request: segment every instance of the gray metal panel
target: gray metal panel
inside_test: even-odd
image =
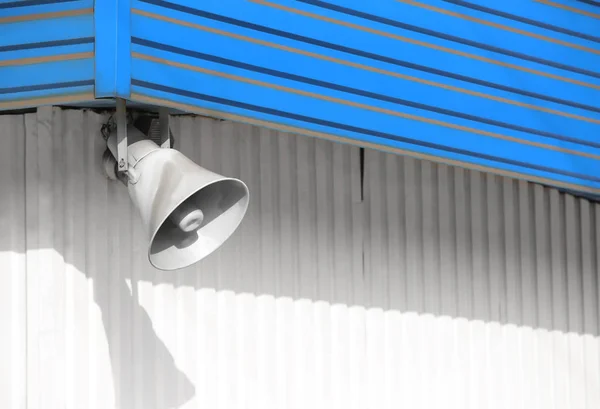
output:
[[[239,231],[218,251],[193,268],[170,273],[153,270],[146,259],[146,236],[122,185],[108,181],[100,171],[104,143],[98,131],[106,116],[84,111],[43,108],[36,114],[0,118],[0,178],[3,227],[12,234],[0,236],[2,268],[2,323],[12,321],[11,331],[2,333],[2,362],[9,358],[10,391],[1,388],[0,403],[15,407],[43,408],[292,407],[353,408],[440,407],[595,408],[600,406],[600,340],[598,336],[598,264],[600,213],[597,205],[527,183],[367,150],[364,202],[361,198],[359,151],[354,147],[206,118],[172,117],[176,147],[206,168],[245,180],[251,190],[251,206]],[[6,274],[4,259],[18,266]],[[8,286],[22,292],[5,292]]]
[[[546,188],[525,182],[374,151],[367,151],[365,157],[365,244],[367,288],[371,291],[368,306],[380,314],[371,323],[380,326],[376,332],[367,331],[367,341],[374,355],[368,358],[376,371],[388,367],[382,376],[388,382],[381,392],[394,385],[389,403],[402,402],[415,407],[455,407],[591,408],[600,406],[599,303],[600,205]],[[408,358],[408,365],[398,355]]]
[[[26,352],[25,346],[26,336],[26,273],[25,250],[25,222],[24,159],[24,125],[23,116],[0,116],[0,320],[0,401],[0,408],[25,408]]]

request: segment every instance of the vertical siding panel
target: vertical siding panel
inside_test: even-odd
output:
[[[351,304],[358,305],[364,305],[366,301],[364,288],[366,284],[365,279],[365,237],[364,221],[365,210],[363,204],[362,193],[361,170],[359,165],[360,161],[360,154],[358,150],[353,149],[351,164],[355,164],[350,169],[351,182],[350,191],[352,203],[351,206],[352,211],[351,232],[352,247],[350,259],[352,263],[351,269],[352,275]]]
[[[3,328],[0,332],[0,391],[0,407],[7,408],[24,409],[27,403],[26,390],[27,370],[26,342],[27,274],[25,254],[26,249],[25,190],[25,147],[26,135],[24,116],[18,115],[0,116],[0,192],[0,255],[0,276],[3,281],[0,287],[0,318]]]
[[[490,384],[488,388],[489,392],[487,405],[492,408],[497,409],[501,409],[507,407],[507,403],[510,399],[512,391],[508,389],[507,380],[507,372],[506,368],[507,356],[506,352],[503,348],[505,338],[503,326],[497,322],[493,322],[489,324],[488,340],[486,347],[490,359],[489,367],[493,376]]]
[[[199,149],[199,155],[195,160],[202,164],[202,166],[208,169],[216,170],[219,165],[219,161],[215,154],[218,150],[218,138],[214,138],[213,135],[218,134],[218,120],[207,119],[205,120],[194,121],[192,135],[181,136],[190,138],[193,135],[200,138]],[[219,262],[220,258],[217,253],[214,257],[208,257],[200,263],[200,282],[202,286],[214,291],[219,289]],[[249,163],[255,166],[258,166],[258,145],[251,146],[248,140],[242,140],[248,144],[248,149],[244,149],[245,155],[242,156],[242,168]],[[252,218],[253,223],[257,223],[258,214],[260,203],[260,195],[256,194],[249,206],[248,211]],[[255,234],[248,243],[253,246],[252,251],[258,254],[260,242],[254,230],[251,231]],[[252,169],[246,169],[248,183],[254,185],[258,174]],[[258,269],[256,262],[256,257],[248,257],[248,262],[252,264],[252,269]],[[217,388],[211,388],[211,393],[215,392]],[[254,288],[252,292],[256,292],[259,288]],[[199,137],[204,134],[208,137]],[[254,140],[254,134],[250,136]]]
[[[279,164],[278,183],[278,195],[280,224],[278,242],[280,254],[279,263],[276,267],[280,278],[280,293],[294,299],[297,293],[298,271],[298,260],[300,256],[294,246],[298,227],[298,214],[296,180],[295,142],[296,138],[290,135],[278,135],[278,150],[275,154],[277,155]]]
[[[520,255],[521,300],[521,322],[524,327],[520,332],[521,337],[520,346],[522,357],[522,366],[520,376],[523,389],[523,408],[537,407],[537,374],[534,367],[536,360],[536,348],[532,328],[536,327],[537,315],[537,301],[534,258],[535,244],[535,239],[532,216],[532,205],[531,184],[519,180],[518,185],[519,205],[519,233]]]
[[[553,329],[557,330],[552,332],[553,344],[553,354],[554,370],[553,375],[554,391],[554,402],[556,408],[568,407],[568,383],[565,378],[565,374],[568,374],[568,368],[567,343],[565,338],[562,334],[568,332],[567,276],[566,269],[566,259],[565,250],[566,246],[565,205],[565,197],[556,191],[550,191],[550,210],[551,214],[550,229],[551,235],[553,307],[552,313],[553,317]]]
[[[110,296],[108,300],[110,307],[98,303],[104,318],[108,309],[110,313],[110,330],[107,334],[108,339],[115,400],[115,406],[119,408],[133,408],[135,392],[134,369],[139,366],[134,365],[135,349],[133,341],[134,312],[142,313],[141,309],[134,298],[131,289],[137,288],[137,284],[134,280],[134,259],[140,257],[135,248],[141,245],[135,235],[133,226],[139,223],[139,217],[134,212],[127,191],[118,183],[109,183],[109,190],[113,209],[119,212],[120,217],[117,226],[112,226],[119,230],[119,237],[111,241],[114,250],[111,269],[113,273],[109,275]],[[89,129],[90,133],[94,133],[95,129]]]
[[[423,262],[423,274],[425,297],[423,304],[425,311],[431,314],[439,315],[440,311],[440,298],[441,292],[440,288],[439,261],[440,248],[438,240],[439,234],[439,224],[437,208],[439,205],[437,194],[437,166],[429,162],[421,162],[422,176],[421,182],[422,186],[422,199],[421,203],[422,213],[423,239],[422,244],[421,255]],[[394,183],[391,180],[388,184]]]
[[[568,326],[569,332],[581,332],[583,329],[583,315],[582,307],[583,303],[581,262],[580,245],[581,237],[579,233],[579,208],[577,200],[568,194],[565,198],[566,248],[567,284],[568,316]]]
[[[531,197],[530,185],[526,182],[520,180],[518,184],[519,216],[520,272],[521,284],[521,321],[523,325],[531,327],[535,326],[537,320],[535,271],[534,268],[534,262],[535,236],[532,227],[535,220],[532,220]]]
[[[330,143],[320,140],[316,140],[315,162],[316,172],[316,211],[317,235],[316,239],[317,249],[318,294],[315,306],[315,325],[316,329],[315,346],[315,358],[316,363],[317,400],[322,406],[331,407],[331,375],[329,358],[331,354],[331,311],[330,304],[332,300],[333,290],[333,237],[334,221],[331,195],[332,191],[333,159],[333,151]],[[338,183],[344,183],[342,178]]]
[[[231,237],[235,240],[239,239],[241,260],[236,262],[236,279],[237,285],[227,288],[239,294],[236,298],[236,337],[232,340],[237,353],[230,357],[232,368],[236,373],[231,394],[237,389],[238,393],[231,405],[237,407],[257,405],[268,406],[265,401],[261,402],[262,388],[260,382],[264,382],[265,362],[262,358],[264,353],[264,337],[266,315],[262,314],[269,305],[274,305],[272,298],[276,291],[279,278],[275,274],[276,254],[269,248],[272,244],[276,218],[274,198],[276,193],[274,189],[276,164],[272,156],[276,150],[276,145],[266,143],[273,138],[270,131],[246,126],[241,127],[223,122],[219,127],[226,127],[235,133],[235,139],[230,139],[230,152],[222,151],[222,155],[229,154],[232,166],[236,156],[232,152],[242,144],[239,176],[247,183],[250,190],[250,212],[242,223],[238,237]],[[219,131],[208,134],[203,134],[196,136],[203,140],[221,138]],[[219,407],[226,407],[227,402],[220,400]],[[256,270],[257,274],[247,274],[248,266],[251,271]],[[218,252],[219,257],[227,257],[227,253]],[[223,308],[218,311],[217,321],[222,315]],[[220,377],[219,382],[228,382]],[[217,367],[220,361],[214,363]]]
[[[505,292],[507,309],[506,316],[506,321],[519,325],[521,322],[520,316],[521,308],[521,285],[519,273],[519,247],[518,234],[519,218],[517,206],[516,207],[517,199],[516,182],[504,178],[503,185],[504,200],[503,205],[505,213],[504,223],[505,233],[504,239],[506,252],[505,265]]]
[[[250,359],[242,375],[244,377],[240,382],[245,393],[239,396],[239,407],[248,407],[247,402],[253,402],[252,406],[276,409],[276,391],[273,387],[277,382],[277,360],[271,358],[273,353],[276,349],[276,330],[275,326],[277,310],[275,297],[262,295],[256,304],[257,323],[256,327],[258,335],[253,341],[246,336],[253,321],[244,319],[244,336],[238,338],[238,343],[242,344],[242,353]],[[249,297],[244,297],[247,304],[253,304],[253,300]],[[256,386],[251,382],[252,378],[257,372]],[[252,347],[257,351],[252,355]],[[247,305],[246,310],[253,311]],[[244,398],[247,396],[252,398]]]
[[[46,164],[48,172],[52,174],[52,179],[51,195],[46,198],[53,211],[45,216],[53,217],[53,224],[49,233],[52,237],[54,253],[53,262],[53,288],[48,294],[49,300],[51,296],[57,308],[52,312],[55,316],[56,327],[55,338],[55,355],[52,357],[56,387],[67,391],[64,395],[60,396],[60,404],[66,405],[66,397],[71,392],[66,383],[66,358],[67,352],[65,347],[67,335],[65,323],[67,314],[66,303],[66,290],[64,250],[64,226],[65,222],[64,205],[64,195],[65,185],[64,180],[68,164],[63,163],[57,167],[55,160],[63,158],[64,146],[64,133],[65,129],[62,116],[63,112],[54,110],[50,107],[38,109],[38,116],[44,115],[43,111],[48,111],[48,142],[51,146],[52,151],[49,163]],[[78,130],[77,124],[73,127]],[[89,302],[85,307],[90,307]]]
[[[349,388],[345,396],[346,406],[352,409],[364,408],[367,404],[360,387],[366,383],[366,375],[364,370],[366,357],[365,350],[365,312],[364,305],[366,301],[365,292],[365,268],[364,264],[365,248],[365,225],[363,199],[363,187],[361,181],[361,164],[360,159],[361,155],[360,150],[350,147],[350,168],[348,172],[350,176],[350,185],[349,190],[351,203],[351,222],[350,226],[352,255],[349,257],[352,262],[351,272],[352,282],[351,294],[347,316],[348,324],[347,354],[348,366],[348,380]],[[347,191],[344,195],[348,201]]]
[[[502,380],[502,361],[500,361],[497,353],[487,353],[487,351],[495,351],[499,349],[499,342],[500,326],[495,323],[501,322],[503,305],[501,301],[502,273],[504,250],[501,243],[502,231],[501,191],[498,185],[498,177],[491,175],[485,175],[485,199],[486,207],[483,216],[487,227],[484,232],[486,244],[485,251],[487,257],[485,265],[486,274],[489,315],[486,320],[492,324],[485,327],[486,334],[485,353],[488,377],[486,385],[484,405],[493,408],[499,407],[504,384]]]
[[[333,153],[332,144],[322,140],[316,140],[315,162],[316,192],[316,221],[317,225],[316,238],[317,250],[318,294],[315,305],[315,353],[317,390],[316,388],[317,406],[330,407],[332,403],[331,394],[332,381],[331,376],[331,364],[330,360],[331,352],[331,306],[333,291],[333,237],[334,225],[332,192],[333,160]],[[341,178],[338,183],[344,183]]]
[[[127,309],[131,315],[131,331],[130,331],[132,351],[132,356],[130,360],[132,367],[132,379],[133,381],[130,401],[135,409],[142,409],[145,404],[144,396],[146,392],[144,379],[155,375],[146,367],[144,356],[152,356],[144,340],[147,309],[141,310],[144,297],[142,294],[143,287],[147,286],[147,282],[141,281],[144,276],[143,270],[147,261],[142,257],[144,245],[142,238],[146,238],[143,233],[143,228],[140,224],[140,217],[133,211],[133,218],[131,226],[132,234],[131,233],[132,242],[131,251],[132,251],[131,274],[130,288],[126,290],[131,293],[130,301]],[[119,290],[126,292],[125,287]],[[127,293],[123,293],[124,298],[127,297]],[[152,389],[149,393],[153,393]]]
[[[411,158],[402,158],[405,193],[406,203],[404,216],[406,229],[405,236],[406,250],[405,252],[407,260],[406,264],[407,276],[407,310],[414,311],[422,311],[423,295],[423,277],[421,267],[421,253],[422,233],[421,224],[422,220],[421,215],[421,188],[419,163]]]
[[[539,406],[552,408],[553,402],[553,381],[551,375],[553,371],[552,360],[547,357],[552,348],[551,337],[547,329],[552,327],[552,306],[551,267],[550,262],[551,258],[550,247],[550,220],[547,189],[537,184],[533,191],[534,196],[535,238],[535,253],[537,303],[538,318],[537,325],[543,329],[536,330],[537,340],[536,363],[536,371],[539,375],[539,381],[538,388]]]
[[[277,407],[293,407],[293,402],[294,356],[292,352],[293,338],[293,302],[291,297],[286,297],[281,299],[277,300],[277,312],[275,325],[277,332],[277,344],[275,349],[277,369],[277,381],[273,386],[275,389]]]
[[[276,364],[277,368],[276,373],[277,380],[275,384],[276,407],[292,407],[293,372],[294,367],[293,352],[291,348],[293,341],[293,300],[298,292],[299,273],[298,268],[300,256],[297,251],[296,242],[298,227],[298,214],[297,197],[295,144],[296,138],[291,135],[277,135],[278,141],[278,149],[277,153],[280,171],[278,175],[278,189],[280,209],[280,235],[278,240],[280,255],[280,261],[277,267],[280,278],[280,298],[276,302],[277,312],[275,326],[277,335],[275,352],[277,357]]]
[[[535,266],[537,302],[537,312],[538,310],[537,325],[548,329],[552,324],[552,301],[551,297],[552,293],[550,269],[550,265],[549,260],[551,260],[550,245],[549,217],[548,210],[548,197],[545,190],[542,186],[536,185],[533,192],[534,198],[534,206],[535,228],[534,232],[535,236]]]
[[[587,362],[597,362],[597,357],[594,353],[594,338],[588,334],[593,334],[598,333],[598,320],[597,313],[598,309],[597,286],[597,277],[594,270],[595,256],[593,252],[596,245],[596,240],[593,233],[595,225],[594,210],[596,205],[591,204],[582,199],[579,204],[580,208],[581,253],[583,297],[583,317],[584,321],[582,345],[582,368],[584,372],[584,379],[585,399],[583,407],[585,407],[598,402],[597,398],[600,381],[598,377],[599,366],[587,368]]]
[[[598,321],[597,317],[598,303],[597,290],[596,292],[598,278],[595,272],[594,266],[596,255],[594,254],[595,250],[596,239],[594,233],[595,222],[594,211],[597,205],[591,204],[585,200],[580,200],[578,204],[580,209],[580,222],[579,226],[580,232],[580,241],[581,245],[580,249],[581,259],[583,307],[583,326],[582,331],[585,333],[598,333]]]
[[[385,383],[382,397],[384,401],[382,408],[390,409],[398,407],[402,401],[402,397],[406,394],[405,388],[407,383],[402,377],[403,364],[400,351],[403,347],[401,332],[401,314],[397,311],[384,313],[386,333],[385,334],[384,361],[385,379]]]
[[[89,339],[87,320],[88,297],[85,290],[87,283],[87,278],[84,274],[86,262],[86,240],[81,240],[87,236],[88,223],[82,222],[89,219],[81,203],[86,203],[86,179],[81,176],[86,174],[86,148],[89,140],[78,132],[82,124],[83,120],[81,113],[75,112],[76,118],[66,112],[58,114],[56,127],[63,128],[64,138],[61,142],[64,147],[65,160],[62,165],[67,168],[64,174],[64,213],[69,216],[64,218],[65,228],[65,244],[63,252],[66,264],[65,269],[66,301],[66,340],[65,349],[72,352],[66,355],[67,383],[67,390],[73,393],[67,393],[67,408],[74,408],[88,405],[88,399],[90,388],[89,378],[90,374],[88,345]]]
[[[499,322],[503,322],[506,311],[506,307],[504,295],[505,282],[504,269],[506,255],[505,248],[502,238],[504,237],[504,212],[501,180],[498,176],[486,175],[486,211],[485,217],[487,224],[487,232],[486,236],[487,244],[486,252],[488,256],[486,268],[487,268],[487,278],[489,281],[489,298],[488,303],[490,310],[489,320]]]
[[[111,332],[110,309],[114,308],[110,304],[112,264],[111,256],[108,251],[109,243],[118,231],[118,216],[112,216],[120,213],[122,209],[115,207],[113,199],[109,195],[107,179],[101,172],[101,157],[106,145],[98,131],[102,123],[97,116],[90,113],[72,111],[66,119],[65,127],[73,123],[79,124],[75,132],[86,138],[86,151],[87,161],[86,202],[90,207],[86,210],[89,221],[86,241],[88,258],[86,266],[88,298],[95,302],[88,302],[89,353],[90,385],[89,407],[104,408],[114,403],[113,384],[108,384],[105,380],[111,376],[109,360],[111,346],[107,338]],[[103,309],[98,307],[109,305]]]
[[[379,408],[383,407],[385,396],[386,373],[384,364],[385,360],[385,343],[386,333],[385,328],[384,313],[381,308],[372,308],[367,311],[366,316],[366,370],[367,381],[364,387],[363,393],[369,404]]]
[[[352,168],[356,166],[352,154],[356,149],[345,145],[333,144],[333,157],[332,184],[331,188],[332,200],[331,216],[333,220],[333,270],[334,274],[332,286],[332,304],[344,304],[344,313],[347,313],[347,305],[351,303],[352,288],[354,283],[352,275],[352,258],[348,256],[348,249],[352,249],[352,212],[353,202],[346,197],[352,186]]]
[[[454,173],[455,179],[454,178],[455,189],[454,191],[456,232],[455,243],[457,266],[456,265],[457,277],[457,315],[460,317],[470,318],[472,310],[472,295],[471,288],[472,278],[470,268],[470,238],[468,230],[470,213],[470,208],[467,200],[469,192],[468,187],[466,183],[467,171],[457,168]]]
[[[504,345],[506,326],[507,306],[506,287],[507,245],[505,241],[508,217],[506,208],[505,191],[506,186],[503,179],[498,177],[488,176],[488,197],[488,225],[490,297],[491,312],[493,321],[490,326],[488,347],[490,351],[490,367],[493,368],[494,377],[490,392],[491,406],[498,409],[506,407],[511,391],[508,384],[509,376],[507,369],[508,355]]]
[[[567,287],[569,332],[567,345],[569,362],[568,379],[569,402],[572,408],[582,408],[585,404],[585,392],[582,343],[579,335],[583,330],[583,295],[581,261],[581,239],[579,219],[580,215],[579,211],[578,200],[568,194],[565,199],[566,236]]]
[[[214,252],[207,260],[213,259],[215,282],[217,293],[217,329],[215,335],[217,339],[217,352],[216,359],[218,363],[216,374],[216,391],[217,407],[237,407],[239,396],[241,389],[239,373],[241,367],[245,364],[244,359],[252,360],[251,356],[245,356],[240,354],[237,341],[239,336],[243,333],[240,329],[246,317],[256,326],[255,304],[251,309],[242,313],[239,299],[231,288],[227,284],[228,275],[226,271],[228,265],[227,258],[220,252]],[[225,143],[224,137],[228,132],[222,121],[211,121],[211,131],[210,138],[212,151],[208,153],[213,158],[210,169],[214,169],[218,173],[223,173],[222,153]],[[253,297],[262,292],[264,272],[261,268],[262,260],[258,256],[257,265],[257,273],[254,278]],[[260,131],[256,130],[254,134],[257,152],[260,159]],[[260,254],[262,244],[260,232],[256,237],[257,247],[257,253]],[[263,204],[260,190],[256,190],[261,199],[260,204],[255,210],[259,215]],[[249,348],[254,356],[256,352],[251,342]],[[260,167],[255,170],[260,178]],[[185,137],[196,137],[197,135],[192,134]],[[256,379],[256,372],[253,377]]]
[[[242,317],[244,324],[242,336],[238,338],[238,343],[242,343],[240,354],[249,357],[242,361],[245,365],[240,385],[244,393],[240,393],[238,404],[242,408],[250,401],[252,406],[271,408],[275,405],[274,394],[269,386],[275,382],[276,362],[268,357],[275,348],[275,330],[273,324],[276,315],[275,304],[275,297],[279,296],[280,280],[277,267],[280,263],[278,259],[279,254],[274,250],[277,246],[280,216],[279,218],[278,185],[279,164],[278,159],[278,139],[275,132],[268,130],[263,130],[260,137],[261,141],[261,195],[261,214],[267,225],[261,225],[264,267],[260,268],[263,272],[263,288],[258,299],[254,303],[251,297],[244,297],[247,311],[255,313],[255,322],[257,334],[256,340],[249,337],[253,320]],[[231,139],[228,152],[235,151],[235,140]],[[232,129],[237,125],[231,123]],[[251,382],[254,376],[256,383]],[[251,304],[257,304],[254,309]],[[257,352],[252,354],[252,348]]]
[[[302,298],[314,299],[317,269],[315,264],[316,254],[314,245],[315,239],[315,196],[314,187],[315,176],[314,155],[315,141],[310,139],[303,139],[299,138],[296,142],[297,156],[297,173],[299,222],[298,229],[299,237],[298,242],[299,264],[299,270],[304,273],[299,276],[299,297]]]
[[[343,192],[347,192],[351,184],[350,165],[352,149],[345,145],[339,144],[333,144],[332,174],[331,201],[332,207],[330,216],[333,221],[333,237],[332,250],[333,262],[331,310],[331,336],[329,345],[330,351],[330,356],[325,358],[331,369],[331,409],[348,408],[347,393],[350,387],[348,379],[349,364],[348,347],[348,304],[350,303],[351,289],[353,285],[352,276],[352,260],[347,255],[347,251],[352,245],[350,225],[352,213],[352,201],[345,200]]]
[[[500,349],[505,360],[502,366],[505,371],[506,388],[509,393],[506,403],[512,403],[516,408],[521,407],[517,403],[521,383],[518,377],[519,373],[515,357],[518,357],[518,339],[516,335],[516,325],[521,321],[517,320],[519,316],[520,284],[517,273],[519,268],[518,249],[518,217],[515,204],[515,182],[508,179],[503,179],[502,183],[504,218],[504,236],[505,256],[504,287],[501,292],[505,300],[506,312],[503,320],[505,324],[503,334],[504,343]]]
[[[387,233],[387,244],[386,248],[388,256],[388,262],[386,268],[387,278],[387,282],[386,296],[389,301],[388,308],[401,311],[406,310],[406,296],[407,276],[405,267],[406,252],[405,254],[406,244],[404,234],[405,229],[404,218],[402,217],[404,213],[404,186],[401,174],[401,164],[393,157],[389,155],[384,155],[383,160],[385,167],[385,175],[389,175],[385,183],[378,183],[387,189],[387,193],[384,195],[385,201],[387,220],[382,224],[386,227]],[[371,189],[375,181],[369,180],[366,189]],[[397,294],[403,294],[399,298]],[[372,154],[367,157],[372,158]]]
[[[331,197],[332,188],[331,184],[332,174],[332,150],[331,143],[320,140],[315,140],[315,178],[316,226],[315,236],[316,252],[317,291],[315,300],[331,300],[332,290],[331,274],[333,267],[331,256],[332,252],[331,241],[332,243],[333,220],[331,208],[332,204]],[[338,183],[343,183],[341,179]]]
[[[351,148],[349,173],[350,177],[350,185],[349,189],[351,198],[351,238],[352,242],[351,271],[352,282],[350,304],[357,305],[365,305],[364,289],[366,284],[365,279],[365,237],[365,211],[363,203],[364,191],[364,184],[363,177],[365,173],[363,156],[364,150]]]
[[[470,227],[471,245],[469,249],[472,272],[472,283],[466,285],[472,288],[473,305],[472,306],[471,317],[480,320],[489,320],[489,303],[487,275],[488,275],[486,258],[487,242],[487,236],[485,233],[487,230],[487,220],[484,218],[486,206],[485,184],[483,179],[484,175],[478,172],[469,172],[470,182]]]
[[[441,314],[448,316],[456,316],[458,312],[457,283],[457,262],[456,243],[454,239],[456,236],[456,211],[454,196],[455,183],[454,182],[454,169],[445,165],[438,165],[438,190],[439,203],[438,207],[440,224],[439,228],[440,236],[440,247],[441,301]]]
[[[296,139],[297,176],[298,190],[298,238],[297,247],[299,255],[298,260],[299,279],[298,298],[293,307],[294,312],[293,343],[292,352],[294,356],[292,389],[290,399],[293,408],[309,407],[313,406],[314,388],[312,382],[315,376],[312,356],[313,352],[312,321],[313,316],[310,301],[314,296],[316,269],[314,263],[315,255],[313,244],[315,238],[313,234],[314,225],[312,208],[314,203],[313,181],[314,164],[312,160],[314,152],[314,140]],[[312,390],[313,394],[306,394],[305,390]]]
[[[589,310],[590,316],[590,321],[594,322],[596,326],[596,332],[591,332],[585,335],[586,341],[586,362],[589,363],[587,374],[588,387],[587,388],[587,407],[600,407],[600,388],[596,386],[600,385],[600,336],[598,336],[600,329],[600,236],[600,205],[594,204],[592,207],[593,223],[591,225],[594,239],[591,246],[591,250],[593,275],[595,279],[595,284],[593,288],[596,303],[593,310]]]
[[[260,236],[261,253],[260,257],[261,263],[259,270],[262,275],[260,279],[258,294],[274,294],[277,283],[277,278],[274,274],[274,259],[276,256],[273,251],[274,245],[272,241],[275,231],[275,227],[274,223],[276,204],[273,193],[274,179],[277,174],[274,161],[275,159],[276,145],[270,130],[265,129],[261,129],[259,134],[260,146],[260,192],[256,192],[260,195],[260,226],[261,238]]]
[[[566,257],[565,253],[566,243],[566,239],[564,206],[565,198],[556,191],[552,190],[550,193],[550,226],[551,248],[552,259],[551,263],[552,267],[552,307],[553,327],[561,331],[568,332],[567,288]]]
[[[317,363],[315,359],[316,347],[316,313],[313,309],[313,302],[318,298],[318,269],[316,263],[317,254],[316,243],[316,232],[318,227],[316,223],[316,165],[315,161],[316,147],[316,141],[312,139],[301,139],[297,139],[298,159],[299,217],[300,278],[300,300],[295,303],[295,320],[299,325],[295,326],[295,351],[297,360],[295,364],[296,376],[296,387],[294,393],[294,405],[298,407],[312,407],[317,405]],[[312,394],[306,394],[305,390],[311,390]]]
[[[27,382],[26,386],[27,394],[27,407],[34,409],[40,408],[40,361],[38,329],[40,318],[39,310],[40,306],[40,287],[38,281],[39,273],[41,266],[38,249],[39,245],[38,210],[38,184],[39,165],[37,161],[38,150],[37,145],[37,114],[25,114],[25,153],[23,161],[28,160],[33,161],[29,168],[25,167],[25,190],[26,236],[27,300],[26,312],[27,332],[26,346],[27,354]]]
[[[396,356],[395,363],[398,364],[397,371],[399,372],[397,382],[397,401],[394,402],[396,406],[409,407],[416,404],[416,401],[420,392],[417,387],[420,382],[418,378],[420,374],[418,368],[415,370],[414,364],[415,358],[415,346],[414,342],[415,336],[411,334],[409,324],[414,313],[401,313],[395,311],[388,315],[392,318],[388,323],[394,326],[388,329],[391,334],[397,334],[397,341],[392,353],[388,353],[385,359],[392,359]]]
[[[34,316],[28,318],[28,351],[35,351],[33,355],[28,356],[29,373],[35,372],[38,381],[27,389],[33,396],[27,405],[34,407],[53,405],[64,407],[66,394],[64,363],[64,283],[63,279],[64,267],[62,262],[60,236],[61,226],[57,226],[57,210],[54,200],[61,187],[55,185],[56,174],[54,164],[60,151],[60,143],[53,138],[53,109],[49,107],[39,109],[37,115],[29,114],[31,119],[29,131],[26,136],[26,157],[31,163],[31,168],[26,172],[27,228],[27,250],[28,284],[31,282],[33,288],[28,288],[28,299],[32,297],[32,303],[28,305],[28,313],[33,312]]]
[[[384,285],[386,279],[385,277],[387,257],[387,252],[383,245],[388,240],[384,237],[387,233],[388,229],[388,222],[385,218],[387,214],[386,209],[386,204],[384,200],[387,195],[382,191],[386,184],[386,172],[381,170],[385,164],[382,160],[385,156],[378,152],[373,155],[370,155],[364,160],[375,161],[365,166],[365,173],[364,177],[365,183],[365,194],[369,195],[371,199],[365,207],[365,216],[366,224],[365,229],[368,235],[370,247],[369,251],[365,253],[365,270],[369,272],[365,275],[369,280],[365,283],[368,296],[366,303],[367,306],[373,306],[373,300],[384,300],[383,290],[388,288]]]

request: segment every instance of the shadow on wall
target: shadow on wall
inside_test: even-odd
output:
[[[178,408],[195,395],[195,387],[184,373],[176,366],[172,354],[155,332],[151,318],[139,302],[136,282],[130,288],[123,279],[110,282],[96,276],[94,280],[94,299],[100,309],[108,343],[117,407],[132,408],[138,405],[160,409],[165,408]],[[152,370],[131,364],[134,362],[144,362],[160,364],[160,368]],[[118,311],[114,312],[115,305],[114,301],[118,298]],[[120,316],[117,320],[108,317]]]
[[[361,198],[359,153],[357,148],[225,122],[189,117],[174,118],[173,129],[179,150],[207,169],[244,180],[250,188],[251,204],[241,227],[221,249],[195,266],[171,273],[153,270],[146,258],[148,239],[122,185],[108,181],[100,170],[104,144],[99,131],[105,116],[79,111],[44,110],[26,116],[24,134],[26,156],[27,250],[53,248],[61,254],[65,262],[93,280],[94,298],[102,313],[119,407],[129,408],[141,393],[142,406],[165,408],[181,406],[195,395],[195,388],[156,333],[148,313],[140,304],[138,292],[141,285],[205,288],[296,299],[320,300],[340,304],[511,324],[598,336],[598,242],[596,230],[600,222],[599,206],[520,182],[369,151],[365,160],[365,198]],[[159,300],[147,300],[154,315],[169,320]],[[13,159],[21,166],[24,158]]]

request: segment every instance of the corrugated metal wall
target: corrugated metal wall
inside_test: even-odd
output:
[[[106,117],[90,112],[45,108],[24,116],[0,116],[0,205],[1,319],[0,362],[0,399],[0,408],[158,408],[184,407],[329,408],[440,407],[595,408],[600,406],[600,340],[598,336],[598,264],[600,209],[597,205],[530,184],[371,151],[365,153],[364,193],[362,189],[358,148],[205,118],[173,118],[176,147],[209,169],[245,179],[251,190],[251,208],[240,229],[222,249],[193,268],[171,273],[152,270],[146,260],[146,237],[122,185],[108,182],[99,171],[104,144],[98,130]]]
[[[0,320],[0,408],[20,409],[25,407],[26,357],[26,273],[25,194],[25,137],[24,120],[22,116],[0,116]]]
[[[367,150],[365,162],[366,218],[365,244],[367,288],[367,355],[369,384],[373,389],[369,399],[378,403],[373,408],[402,401],[408,407],[495,408],[600,408],[599,272],[600,268],[600,206],[539,185]]]

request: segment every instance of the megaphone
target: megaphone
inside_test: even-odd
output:
[[[201,167],[175,149],[160,147],[132,125],[128,125],[127,130],[128,146],[127,150],[128,168],[126,183],[130,197],[140,215],[149,237],[148,258],[153,267],[163,270],[173,270],[183,268],[198,262],[216,250],[230,237],[240,224],[247,210],[249,202],[249,192],[247,186],[238,179],[225,177]],[[113,132],[107,139],[108,148],[113,157],[117,158],[117,137]]]

